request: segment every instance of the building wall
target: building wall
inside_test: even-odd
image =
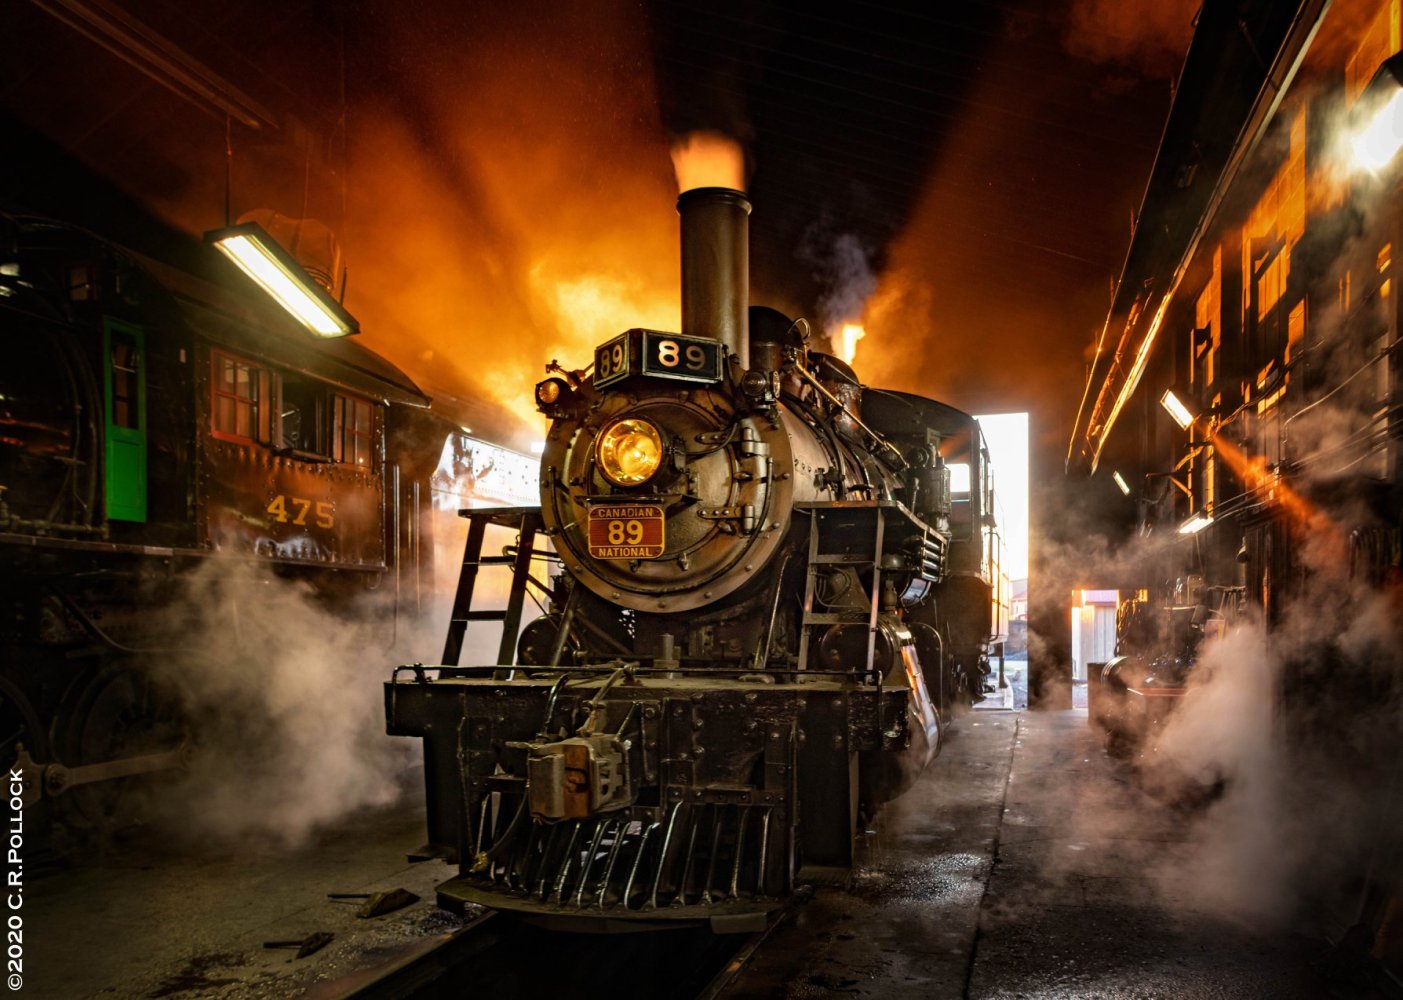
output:
[[[1300,573],[1298,541],[1316,511],[1339,508],[1342,494],[1352,499],[1343,530],[1351,545],[1383,559],[1375,533],[1397,534],[1397,304],[1393,284],[1393,249],[1398,237],[1398,159],[1375,175],[1350,160],[1345,137],[1361,122],[1373,96],[1366,88],[1382,60],[1398,50],[1400,16],[1398,0],[1332,6],[1253,154],[1243,162],[1211,218],[1173,296],[1140,383],[1110,439],[1132,444],[1141,499],[1142,531],[1171,537],[1195,513],[1214,519],[1206,530],[1179,540],[1173,576],[1194,571],[1217,585],[1241,584],[1271,611],[1273,595]],[[1185,431],[1158,405],[1165,388],[1172,388],[1199,418]]]

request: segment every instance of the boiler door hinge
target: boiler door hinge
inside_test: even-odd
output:
[[[754,533],[756,523],[756,513],[754,504],[719,507],[702,507],[697,510],[697,514],[702,520],[723,521],[739,521],[739,530],[744,534]]]

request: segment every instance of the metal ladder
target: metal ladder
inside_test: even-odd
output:
[[[498,654],[497,665],[511,666],[515,660],[516,646],[534,549],[534,539],[543,524],[539,507],[501,507],[459,510],[459,516],[469,519],[470,524],[441,663],[450,666],[458,666],[468,623],[490,621],[503,622],[503,632]],[[512,580],[507,605],[504,609],[472,610],[472,603],[479,567],[491,565],[512,565]],[[482,548],[488,524],[514,529],[519,532],[515,555],[482,556]]]
[[[819,626],[866,624],[868,629],[864,673],[872,674],[881,590],[882,571],[881,562],[886,524],[885,511],[875,503],[869,507],[860,502],[818,502],[796,506],[796,510],[807,510],[812,517],[808,548],[808,569],[802,610],[798,659],[799,669],[807,669],[811,630]],[[872,580],[867,613],[854,610],[815,612],[814,607],[817,578],[828,566],[872,566]],[[826,544],[824,525],[825,508],[835,508],[839,505],[848,510],[870,510],[874,517],[873,549],[872,554],[844,551],[852,546]]]

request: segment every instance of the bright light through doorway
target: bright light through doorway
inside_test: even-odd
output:
[[[995,488],[1001,510],[996,511],[1006,548],[1006,571],[1011,581],[1026,579],[1028,572],[1030,538],[1029,525],[1029,424],[1027,412],[977,416],[988,446],[995,476]]]

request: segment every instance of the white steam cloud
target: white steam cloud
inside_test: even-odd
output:
[[[177,690],[196,746],[189,769],[158,796],[158,808],[166,821],[179,820],[178,834],[233,839],[254,838],[296,844],[323,825],[363,808],[391,804],[401,794],[414,747],[385,735],[381,686],[393,664],[413,656],[416,636],[406,636],[400,650],[390,649],[385,607],[371,595],[344,616],[331,612],[306,583],[254,577],[226,560],[214,560],[187,580],[183,599],[171,611],[181,624],[182,652],[168,659],[165,679]]]
[[[275,578],[232,560],[214,559],[182,582],[183,594],[168,610],[179,651],[160,658],[154,667],[179,699],[195,749],[188,769],[150,791],[152,818],[175,838],[297,845],[323,827],[363,809],[393,805],[409,792],[417,797],[422,780],[420,742],[386,735],[382,687],[396,664],[439,662],[451,588],[425,582],[422,616],[414,618],[414,590],[402,590],[397,627],[389,577],[380,589],[329,600],[304,581]],[[461,662],[495,663],[498,632],[474,629]],[[479,593],[486,605],[503,602],[499,580],[485,579]],[[438,561],[461,561],[461,545],[444,544]]]
[[[1319,516],[1294,523],[1289,582],[1277,565],[1270,628],[1258,613],[1249,613],[1221,638],[1205,640],[1188,680],[1188,691],[1161,726],[1152,729],[1131,763],[1141,787],[1182,817],[1175,823],[1184,840],[1152,847],[1141,867],[1173,906],[1250,923],[1340,936],[1365,917],[1361,905],[1369,886],[1403,886],[1403,854],[1396,833],[1403,820],[1403,783],[1397,761],[1399,735],[1403,732],[1403,636],[1400,632],[1401,582],[1364,571],[1358,540],[1371,539],[1384,564],[1397,566],[1398,528],[1367,507],[1358,488],[1338,490],[1339,462],[1307,462],[1295,486],[1322,506]],[[1091,533],[1077,545],[1042,544],[1034,574],[1051,592],[1067,595],[1078,586],[1166,588],[1170,572],[1186,572],[1184,561],[1166,558],[1172,545],[1194,545],[1161,532],[1116,548]],[[1344,448],[1343,456],[1368,453],[1357,437],[1369,392],[1354,400],[1342,391],[1294,421],[1289,437],[1304,453]],[[1109,794],[1106,802],[1078,802],[1079,825],[1101,837],[1131,836],[1137,817]],[[1356,354],[1340,370],[1356,370],[1368,361]],[[1238,581],[1209,578],[1205,583],[1231,585]]]

